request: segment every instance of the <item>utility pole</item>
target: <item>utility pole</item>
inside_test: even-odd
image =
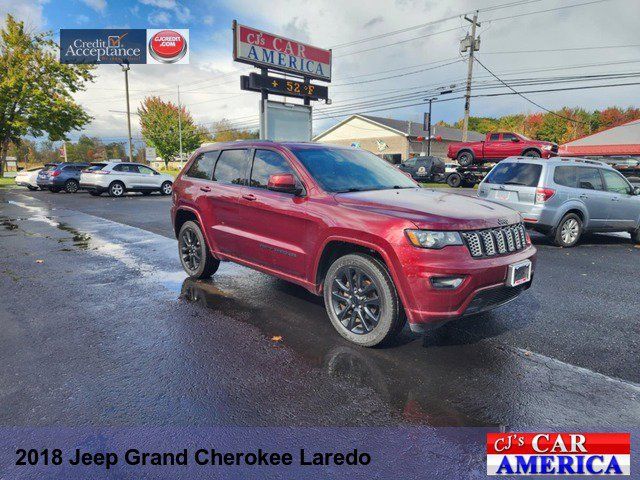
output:
[[[432,122],[431,118],[432,114],[432,102],[435,98],[430,98],[428,99],[429,105],[428,119],[427,126],[427,156],[430,156],[431,148],[431,126]]]
[[[133,162],[132,146],[131,123],[130,102],[129,95],[129,91],[128,72],[130,68],[129,63],[120,64],[125,75],[126,106],[127,112],[128,139],[128,153],[129,161]]]
[[[466,37],[461,42],[461,51],[464,52],[469,49],[467,80],[465,99],[465,105],[463,125],[462,140],[467,142],[468,134],[468,126],[470,110],[471,87],[474,58],[474,52],[479,50],[480,44],[479,37],[476,41],[476,27],[481,25],[477,22],[478,16],[478,10],[474,14],[473,19],[469,19],[466,15],[464,18],[472,24],[471,31],[471,35]]]
[[[179,133],[179,148],[180,162],[184,161],[183,160],[182,134],[181,117],[182,110],[180,98],[180,94],[179,85],[177,87],[179,115],[178,121]]]

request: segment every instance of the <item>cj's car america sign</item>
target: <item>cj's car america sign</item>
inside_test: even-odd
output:
[[[487,438],[487,475],[507,476],[509,477],[525,475],[548,476],[626,476],[630,476],[630,433],[488,433]]]
[[[70,64],[143,64],[188,63],[189,59],[188,45],[189,41],[189,29],[62,29],[60,33],[60,62]]]
[[[234,60],[264,68],[293,73],[311,78],[327,81],[331,81],[331,60],[332,54],[331,50],[325,50],[239,24],[234,21],[233,27],[234,33]]]

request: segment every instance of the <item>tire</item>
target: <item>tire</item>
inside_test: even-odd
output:
[[[457,160],[460,166],[467,167],[472,166],[474,162],[474,158],[473,153],[472,153],[468,151],[463,151],[457,155]]]
[[[56,193],[60,192],[61,188],[59,187],[48,187],[48,190],[52,193]]]
[[[527,157],[536,158],[540,158],[541,156],[540,152],[539,152],[536,150],[528,150],[524,152],[523,151],[523,156]]]
[[[161,194],[165,196],[171,195],[172,191],[172,182],[168,181],[166,181],[161,185],[160,192]]]
[[[220,262],[211,255],[199,225],[195,222],[191,221],[187,221],[182,226],[178,235],[178,247],[180,260],[185,271],[192,279],[203,279],[210,278],[218,269]]]
[[[89,191],[90,195],[96,197],[101,195],[101,192],[95,191]]]
[[[447,184],[452,188],[459,188],[462,182],[462,176],[458,173],[451,173],[447,178]]]
[[[79,189],[79,183],[75,180],[71,179],[66,181],[64,187],[65,192],[70,193],[76,193]]]
[[[640,245],[640,228],[632,232],[631,233],[631,239],[634,244],[639,245]]]
[[[113,181],[109,186],[108,191],[110,196],[113,197],[121,197],[124,195],[125,191],[125,187],[123,183],[118,181]]]
[[[369,255],[357,253],[343,256],[334,261],[328,270],[324,280],[324,300],[327,313],[334,327],[344,338],[360,346],[371,347],[392,341],[404,326],[406,318],[394,284],[385,265]],[[369,293],[363,293],[363,289],[369,289]]]
[[[570,212],[569,214],[565,215],[559,223],[553,234],[553,241],[556,246],[567,248],[574,247],[578,243],[583,232],[583,223],[579,216]]]
[[[36,191],[40,188],[32,186],[31,185],[27,185],[27,188],[31,191]]]

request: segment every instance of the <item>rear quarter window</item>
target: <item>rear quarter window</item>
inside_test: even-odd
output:
[[[557,166],[554,171],[554,183],[564,186],[575,188],[577,187],[577,167],[573,166]]]
[[[542,169],[542,165],[529,163],[502,162],[497,165],[489,174],[485,179],[485,183],[495,184],[535,187],[538,185]]]

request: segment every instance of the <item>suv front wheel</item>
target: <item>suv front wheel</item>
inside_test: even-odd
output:
[[[583,223],[578,215],[570,213],[563,217],[555,231],[553,240],[556,245],[562,247],[572,247],[577,244],[583,232]]]
[[[324,298],[326,310],[335,329],[346,339],[361,346],[371,347],[393,339],[405,324],[405,316],[395,286],[384,264],[371,256],[357,253],[346,255],[337,259],[329,268],[324,281]]]
[[[209,278],[217,271],[220,262],[212,256],[208,248],[202,232],[198,224],[192,221],[186,221],[181,228],[178,237],[179,254],[182,265],[187,274],[192,278],[197,279],[202,279]]]

